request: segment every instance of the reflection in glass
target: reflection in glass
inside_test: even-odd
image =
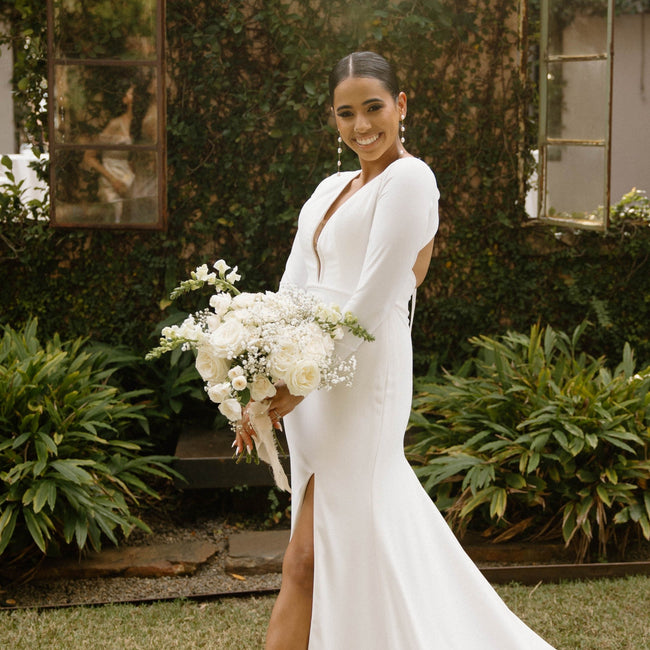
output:
[[[56,209],[56,220],[59,225],[90,225],[155,224],[158,220],[158,197],[156,158],[155,152],[115,150],[105,149],[100,155],[89,150],[75,150],[60,152],[55,167],[56,185],[54,189],[54,198]],[[99,171],[99,167],[103,167],[106,173]],[[91,155],[95,157],[94,163],[90,159]]]
[[[605,204],[605,195],[606,149],[602,147],[578,146],[549,146],[548,153],[546,187],[546,215],[550,217],[563,218],[589,219],[593,215]],[[572,179],[569,184],[566,179]]]
[[[560,107],[560,119],[548,119],[548,137],[555,138],[590,140],[604,139],[607,134],[609,115],[607,91],[608,62],[604,60],[552,63],[548,64],[548,81],[547,100],[550,106]]]
[[[86,144],[99,142],[103,144],[157,144],[156,96],[157,81],[155,67],[118,67],[108,66],[60,65],[55,67],[55,95],[54,136],[56,144]],[[124,132],[119,142],[111,132],[117,118],[126,124],[120,129]]]
[[[155,41],[156,8],[157,0],[129,0],[125,2],[115,2],[115,0],[54,0],[54,49],[56,58],[109,59],[155,59],[156,55]]]
[[[607,0],[590,0],[588,4],[581,0],[549,0],[549,55],[588,55],[601,54],[607,52]]]

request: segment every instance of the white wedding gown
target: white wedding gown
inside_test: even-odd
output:
[[[358,364],[353,386],[316,391],[308,396],[285,420],[290,453],[294,524],[308,480],[314,474],[314,596],[309,648],[315,650],[547,650],[551,648],[508,609],[463,550],[404,458],[403,438],[408,421],[412,395],[412,353],[407,306],[416,284],[412,270],[418,252],[434,235],[438,226],[437,204],[439,196],[434,175],[425,163],[412,157],[397,160],[345,201],[324,225],[314,249],[314,234],[328,208],[358,172],[345,172],[323,180],[303,209],[282,284],[296,284],[357,315],[361,324],[376,337],[371,343],[347,335],[337,346],[342,357],[354,352]]]

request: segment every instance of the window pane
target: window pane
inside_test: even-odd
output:
[[[156,100],[156,69],[152,67],[134,67],[59,65],[55,67],[55,95],[54,136],[56,144],[100,144],[105,145],[156,144],[158,138]]]
[[[130,59],[156,59],[155,41],[156,35],[156,0],[129,0],[125,2],[117,2],[113,0],[54,0],[54,22],[55,58]]]
[[[587,55],[602,54],[607,51],[607,0],[590,0],[588,14],[584,8],[584,0],[549,0],[549,54],[554,55]]]
[[[545,212],[548,217],[582,219],[597,212],[605,203],[606,152],[605,147],[572,146],[549,146],[547,155]]]
[[[69,150],[59,153],[54,170],[55,183],[54,194],[55,217],[58,225],[101,225],[158,224],[159,217],[156,152],[131,152],[123,150],[105,150],[100,153],[89,150]]]
[[[607,137],[609,116],[607,86],[608,72],[608,63],[605,59],[596,61],[589,61],[550,63],[548,67],[548,82],[547,101],[549,102],[548,137],[571,139],[603,140]]]

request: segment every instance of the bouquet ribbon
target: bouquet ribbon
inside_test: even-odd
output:
[[[278,448],[275,437],[273,423],[268,413],[269,407],[269,402],[255,402],[251,401],[248,406],[248,413],[250,421],[256,434],[253,438],[259,459],[270,465],[273,475],[277,487],[287,492],[291,492],[289,482],[285,472],[279,459]]]

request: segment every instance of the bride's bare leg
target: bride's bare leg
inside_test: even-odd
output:
[[[290,542],[284,555],[282,582],[280,591],[273,609],[266,639],[266,650],[307,650],[311,620],[314,560],[313,521],[314,476],[312,476],[307,485],[301,510]]]

